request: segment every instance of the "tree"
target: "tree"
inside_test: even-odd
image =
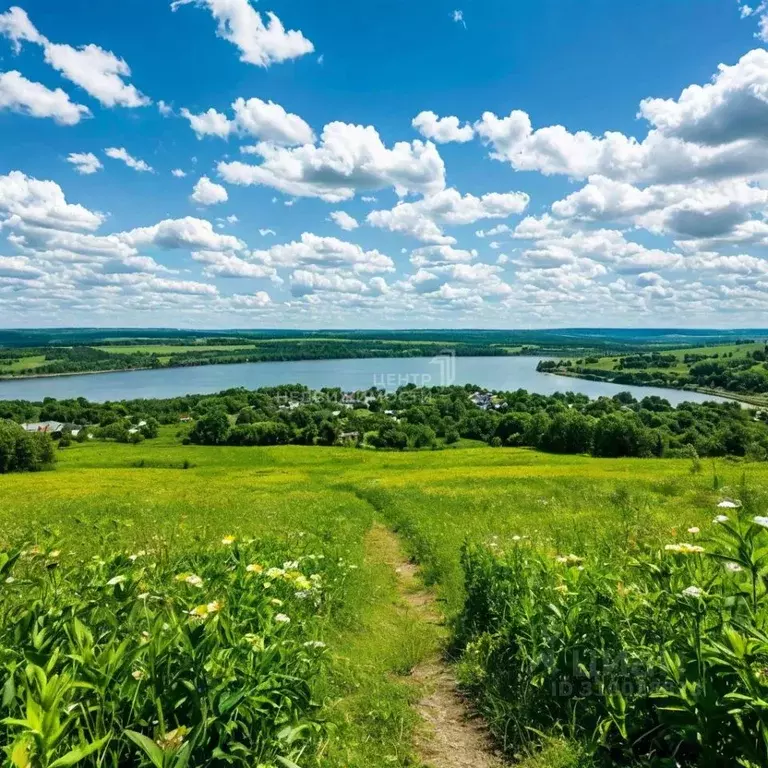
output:
[[[241,409],[237,416],[236,423],[237,425],[250,424],[254,423],[256,420],[256,416],[254,411],[251,407]]]
[[[140,429],[140,433],[147,439],[156,439],[159,433],[159,422],[154,417],[148,417],[145,424]]]
[[[220,409],[213,409],[207,413],[198,420],[190,434],[191,441],[199,444],[210,445],[220,445],[226,443],[230,428],[229,421],[226,413]]]
[[[23,431],[18,425],[11,421],[3,420],[0,423],[0,473],[5,473],[10,472],[16,469],[16,446],[19,434]]]
[[[15,471],[38,471],[56,461],[55,446],[49,434],[40,432],[32,433],[26,432],[18,425],[13,422],[1,420],[0,425],[0,473]]]
[[[550,423],[548,428],[541,438],[540,446],[546,450],[561,453],[587,453],[591,450],[593,435],[593,423],[590,418],[575,411],[569,410],[557,414]]]
[[[318,427],[318,437],[317,439],[320,444],[327,445],[334,445],[338,439],[340,431],[337,426],[337,425],[329,421],[325,421]]]
[[[436,442],[436,433],[432,428],[421,424],[411,424],[406,430],[410,445],[414,448],[423,448],[433,446]]]
[[[458,431],[455,427],[451,427],[446,430],[445,435],[445,440],[446,444],[455,444],[460,440],[460,436]]]
[[[612,457],[639,456],[651,456],[651,433],[642,425],[634,414],[614,413],[599,419],[595,427],[593,452],[595,456]]]
[[[531,415],[525,412],[511,412],[502,416],[496,428],[496,436],[500,438],[503,443],[510,445],[520,445],[523,441],[525,435],[530,426],[532,418]]]
[[[545,434],[549,428],[550,420],[548,414],[544,411],[537,411],[532,417],[527,429],[523,436],[523,444],[528,446],[539,447]]]
[[[372,436],[369,442],[377,448],[387,448],[401,450],[405,449],[408,444],[408,436],[404,430],[394,425],[386,425],[379,430],[377,435]]]

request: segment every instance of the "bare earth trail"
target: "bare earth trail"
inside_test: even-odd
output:
[[[441,658],[439,646],[412,669],[411,677],[424,693],[417,704],[417,711],[424,724],[417,736],[415,749],[424,766],[430,768],[500,768],[502,763],[495,753],[483,721],[474,714],[458,690],[456,680],[449,665]],[[398,590],[405,610],[426,628],[442,628],[444,621],[433,592],[424,588],[415,565],[408,561],[397,536],[384,526],[375,523],[368,535],[366,550],[375,554],[376,560],[390,566],[397,575]]]

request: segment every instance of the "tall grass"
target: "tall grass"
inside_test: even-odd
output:
[[[311,688],[326,660],[325,644],[316,638],[324,617],[342,598],[351,566],[310,543],[290,551],[277,542],[242,540],[227,536],[203,549],[169,550],[160,539],[152,549],[129,553],[113,552],[70,564],[60,551],[37,545],[0,558],[0,656],[3,678],[4,739],[11,762],[20,768],[62,768],[71,764],[114,766],[130,764],[180,768],[187,765],[291,766],[304,755],[310,755],[325,736],[326,726]]]
[[[705,768],[730,765],[757,768],[768,764],[768,518],[759,514],[764,508],[752,493],[739,502],[724,501],[703,533],[695,526],[661,548],[641,544],[577,553],[554,550],[549,543],[520,537],[503,551],[472,543],[463,548],[462,563],[466,578],[466,601],[458,623],[457,640],[463,650],[459,669],[465,684],[477,697],[497,736],[509,751],[519,750],[556,729],[583,745],[603,765],[694,766]]]

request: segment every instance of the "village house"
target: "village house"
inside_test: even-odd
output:
[[[80,429],[80,425],[55,421],[42,421],[44,422],[24,423],[20,426],[27,432],[41,432],[49,434],[53,436],[60,435],[65,432],[69,432],[76,437]]]

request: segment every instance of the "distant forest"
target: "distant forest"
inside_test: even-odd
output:
[[[523,345],[530,344],[620,348],[652,345],[656,346],[679,347],[691,344],[725,343],[734,339],[768,337],[768,329],[637,329],[587,328],[528,330],[462,329],[364,330],[360,329],[342,330],[325,329],[309,330],[261,329],[257,330],[227,329],[222,330],[150,328],[53,328],[49,329],[0,329],[0,347],[41,347],[55,345],[100,345],[121,341],[144,341],[148,343],[191,343],[202,338],[211,339],[224,337],[242,344],[244,340],[287,339],[333,339],[431,342],[442,343],[446,341],[473,344]]]

